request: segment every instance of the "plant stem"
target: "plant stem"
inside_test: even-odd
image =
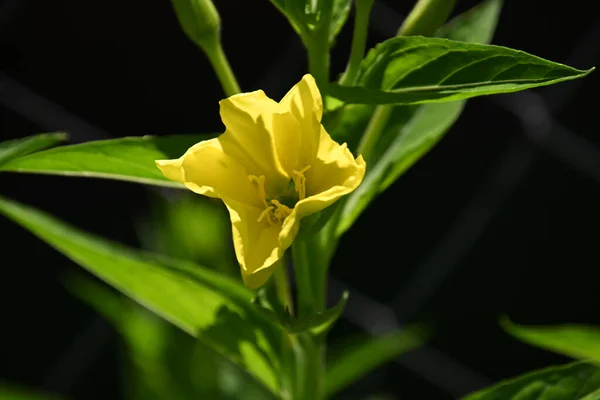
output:
[[[307,253],[306,244],[303,240],[295,240],[292,246],[292,254],[296,279],[297,294],[296,298],[297,304],[297,312],[298,316],[306,316],[314,313],[314,305],[313,288],[310,270],[310,264]]]
[[[421,35],[428,36],[433,35],[446,20],[450,14],[454,6],[455,0],[419,0],[403,23],[398,32],[398,36]],[[364,133],[358,148],[358,154],[362,154],[364,158],[367,162],[371,161],[373,150],[388,122],[394,109],[394,105],[381,105],[376,107],[373,115]]]
[[[361,154],[367,163],[371,162],[373,151],[378,140],[388,122],[394,108],[394,105],[382,105],[377,106],[362,137],[357,150],[357,154]]]
[[[339,83],[343,85],[352,85],[355,83],[358,72],[359,72],[360,64],[364,56],[368,31],[370,13],[374,0],[356,0],[356,5],[355,20],[350,58],[346,70],[340,80]]]
[[[290,288],[288,274],[285,261],[280,261],[275,268],[274,275],[277,294],[282,304],[293,317],[294,313],[294,308]]]
[[[217,36],[212,42],[211,40],[211,45],[207,45],[203,47],[204,51],[208,58],[216,73],[224,91],[227,97],[240,93],[241,90],[225,54],[220,41]]]

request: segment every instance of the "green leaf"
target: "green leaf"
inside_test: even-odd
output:
[[[342,313],[349,295],[346,290],[339,301],[335,306],[324,311],[309,315],[296,318],[292,316],[285,310],[273,310],[258,303],[254,306],[270,320],[277,323],[288,332],[292,334],[296,334],[309,331],[314,335],[318,335],[328,330],[339,317]]]
[[[53,217],[33,208],[0,197],[0,213],[23,226],[66,256],[129,297],[191,335],[197,337],[234,362],[240,365],[272,391],[276,392],[279,367],[279,359],[276,349],[280,349],[280,330],[257,313],[250,302],[254,294],[239,283],[192,263],[136,250],[81,231]]]
[[[396,106],[377,146],[374,153],[375,165],[370,165],[362,184],[348,197],[340,223],[336,229],[339,236],[348,229],[376,196],[388,187],[438,143],[458,118],[464,108],[466,100],[453,102],[428,104],[417,106]],[[487,0],[467,12],[456,17],[439,30],[438,35],[444,35],[454,39],[466,40],[474,42],[491,40],[495,30],[502,4],[501,0]],[[364,130],[374,109],[373,105],[356,104],[347,106],[350,116],[342,119],[340,130],[350,132],[353,137],[357,137],[355,129]]]
[[[76,296],[88,304],[112,323],[124,339],[129,361],[125,370],[125,398],[150,400],[177,399],[222,398],[249,399],[274,399],[274,396],[242,370],[234,365],[202,342],[169,324],[118,293],[86,277],[75,275],[67,279],[67,288]]]
[[[508,380],[465,397],[463,400],[600,400],[600,367],[582,363],[574,363],[567,365],[538,370],[531,373]]]
[[[409,327],[401,330],[389,333],[379,337],[356,340],[353,344],[345,343],[339,344],[338,356],[332,356],[333,360],[328,365],[326,383],[326,392],[328,397],[337,393],[373,370],[389,362],[402,354],[422,345],[429,333],[421,327]]]
[[[151,185],[164,186],[185,189],[183,185],[166,179],[155,165],[155,160],[178,158],[191,146],[203,140],[210,139],[213,135],[196,135],[175,135],[163,137],[145,136],[95,141],[55,148],[15,159],[0,166],[0,171],[4,171],[100,178],[128,181]]]
[[[491,43],[498,21],[503,4],[503,0],[484,0],[476,6],[464,13],[457,16],[439,29],[435,36],[463,42],[486,44]]]
[[[532,345],[570,357],[586,361],[592,361],[596,363],[600,363],[600,328],[576,324],[568,325],[546,326],[523,326],[514,324],[507,318],[501,319],[501,325],[505,331],[522,341]]]
[[[334,0],[334,3],[332,17],[330,37],[330,42],[332,45],[335,41],[335,39],[347,21],[352,2],[352,0]]]
[[[47,148],[55,146],[69,139],[66,133],[45,133],[18,139],[11,140],[0,143],[0,166],[10,161]]]
[[[303,332],[309,330],[314,336],[322,333],[329,329],[342,313],[348,298],[349,294],[346,290],[341,298],[335,306],[324,311],[307,316],[298,318],[290,321],[289,328],[290,332],[297,333]]]
[[[309,35],[318,23],[319,14],[317,10],[319,9],[319,3],[313,8],[313,1],[301,0],[270,0],[273,5],[286,17],[296,32],[305,40],[303,36]],[[333,4],[332,17],[330,29],[330,46],[334,44],[336,38],[346,22],[350,11],[352,0],[333,0]],[[319,0],[319,2],[326,2],[332,0]]]
[[[458,100],[484,95],[514,92],[583,77],[592,72],[593,68],[586,71],[555,63],[521,51],[499,46],[460,42],[448,39],[414,36],[392,38],[381,43],[371,50],[362,63],[358,86],[342,86],[338,84],[331,84],[329,95],[347,103],[382,104],[412,104]]]

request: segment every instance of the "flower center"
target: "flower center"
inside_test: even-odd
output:
[[[257,220],[259,223],[265,220],[272,225],[279,223],[280,224],[291,214],[292,210],[297,202],[306,198],[306,178],[303,174],[310,168],[310,164],[298,171],[292,170],[292,178],[289,183],[287,191],[278,195],[274,198],[269,198],[266,193],[265,186],[265,175],[260,176],[250,175],[248,177],[251,182],[256,184],[257,189],[257,193],[265,207]],[[290,193],[293,188],[294,193]]]

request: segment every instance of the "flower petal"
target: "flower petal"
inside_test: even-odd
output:
[[[340,145],[331,138],[324,128],[321,128],[320,143],[318,153],[313,165],[305,174],[306,178],[307,192],[310,196],[319,194],[327,191],[336,186],[348,187],[349,190],[344,194],[349,193],[355,189],[361,183],[365,172],[366,164],[360,155],[356,160],[345,143]]]
[[[330,206],[343,196],[348,194],[355,190],[363,180],[366,169],[366,165],[362,157],[363,156],[359,156],[354,163],[354,168],[346,168],[348,174],[342,182],[332,182],[332,186],[321,192],[310,196],[298,202],[291,213],[284,221],[280,235],[279,240],[283,248],[287,248],[291,245],[297,234],[299,229],[301,219],[316,213]]]
[[[323,104],[321,95],[314,79],[310,74],[306,74],[283,98],[280,102],[284,109],[291,112],[300,125],[302,132],[302,140],[301,145],[302,153],[305,159],[299,161],[302,163],[310,164],[317,153],[320,139],[320,127],[323,111]]]
[[[267,186],[276,184],[276,182],[287,182],[289,178],[283,169],[277,156],[273,121],[273,114],[281,113],[282,107],[275,101],[267,97],[262,90],[234,95],[220,102],[220,112],[222,120],[226,127],[226,132],[220,138],[225,151],[246,166],[250,174],[258,175],[265,175]]]
[[[194,192],[212,197],[230,198],[257,207],[262,207],[261,200],[252,184],[244,167],[228,154],[224,152],[220,140],[218,138],[204,141],[191,147],[183,156],[175,160],[157,160],[156,164],[166,177],[182,183]]]
[[[242,276],[246,285],[251,288],[256,288],[263,285],[271,275],[276,262],[283,257],[284,250],[279,243],[279,234],[281,230],[281,226],[277,224],[271,226],[267,221],[257,222],[262,210],[234,200],[223,198],[224,202],[229,210],[232,228],[234,247],[237,259],[241,267]]]

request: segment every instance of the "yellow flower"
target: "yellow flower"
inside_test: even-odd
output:
[[[262,286],[272,274],[274,265],[291,245],[298,232],[301,219],[322,210],[358,187],[364,177],[366,164],[360,155],[356,161],[344,142],[343,146],[333,141],[321,124],[323,108],[321,96],[312,76],[307,74],[278,102],[268,98],[262,90],[235,95],[220,102],[220,113],[227,131],[217,138],[200,142],[192,147],[177,160],[157,160],[156,164],[167,178],[181,183],[196,193],[222,199],[230,213],[235,251],[245,284],[253,289]]]

